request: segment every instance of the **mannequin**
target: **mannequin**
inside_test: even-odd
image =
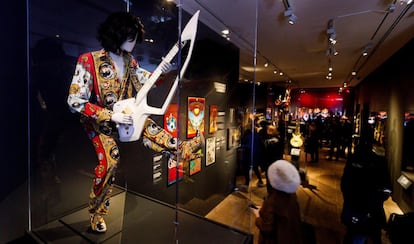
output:
[[[104,49],[83,54],[79,56],[75,71],[69,91],[68,102],[71,110],[80,114],[80,121],[94,146],[98,160],[98,164],[94,171],[95,176],[91,190],[89,203],[90,225],[92,232],[106,232],[107,226],[103,218],[108,212],[111,193],[117,167],[120,160],[118,145],[113,133],[116,129],[115,124],[133,124],[133,119],[131,115],[113,111],[113,106],[117,101],[134,97],[151,74],[151,73],[140,67],[131,53],[137,43],[141,43],[145,32],[139,18],[129,13],[119,12],[110,15],[98,28],[98,39]],[[186,161],[203,156],[196,152],[201,146],[204,140],[201,134],[187,141],[178,141],[152,120],[148,118],[145,123],[142,135],[143,145],[157,152],[167,152],[171,155],[175,155],[175,151],[178,149],[179,160]],[[162,62],[162,71],[165,75],[172,66],[168,63]]]

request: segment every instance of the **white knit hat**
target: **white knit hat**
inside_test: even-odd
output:
[[[299,173],[296,167],[291,163],[285,160],[277,160],[268,167],[268,178],[269,182],[274,189],[282,191],[288,193],[294,193],[299,186],[301,181]]]

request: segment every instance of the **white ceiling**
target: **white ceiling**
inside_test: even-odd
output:
[[[292,0],[288,2],[280,0],[181,0],[182,8],[191,14],[200,9],[200,21],[219,33],[224,28],[231,29],[230,41],[240,48],[240,79],[256,80],[258,82],[274,82],[284,84],[290,79],[294,88],[311,88],[342,87],[346,81],[349,86],[354,86],[379,66],[398,50],[414,37],[414,7],[406,2],[385,0]],[[340,53],[336,56],[325,54],[329,46],[327,31],[330,19],[334,20],[334,27],[337,37],[335,48]],[[288,18],[283,15],[287,5],[291,6],[294,13],[298,18],[294,25],[288,24]],[[373,44],[369,56],[361,57],[362,51],[368,43]],[[332,80],[326,79],[329,65],[329,57],[333,68]],[[386,11],[391,3],[395,3],[395,11],[391,12]],[[284,72],[283,76],[272,73],[276,69]],[[263,64],[267,61],[271,63],[266,69]],[[354,76],[350,73],[354,70],[358,73]]]

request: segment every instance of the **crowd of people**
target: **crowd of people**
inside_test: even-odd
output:
[[[262,187],[266,186],[269,190],[270,187],[267,179],[265,185],[260,172],[264,172],[267,178],[267,169],[270,164],[279,159],[283,159],[284,147],[284,138],[281,134],[276,126],[262,119],[261,121],[256,123],[253,128],[250,122],[247,126],[242,138],[242,147],[243,151],[242,158],[242,167],[245,178],[245,185],[249,186],[251,176],[251,172],[254,172],[258,180],[257,186]]]
[[[326,160],[337,160],[343,157],[346,162],[341,182],[341,189],[344,199],[340,218],[347,230],[343,241],[350,244],[359,243],[381,243],[381,230],[386,227],[386,221],[383,203],[387,200],[391,193],[385,158],[384,155],[377,155],[373,149],[373,135],[365,135],[353,146],[352,137],[353,129],[351,121],[345,117],[332,116],[323,119],[319,116],[314,119],[301,123],[303,127],[304,147],[306,154],[310,154],[310,163],[317,163],[319,159],[319,151],[322,146],[330,148]],[[248,187],[251,177],[251,172],[255,173],[258,179],[257,187],[264,187],[261,171],[265,173],[266,180],[267,194],[261,206],[254,206],[251,210],[256,219],[255,223],[259,230],[259,243],[306,243],[301,234],[302,223],[300,209],[297,199],[296,191],[302,182],[298,168],[293,163],[284,159],[285,137],[274,124],[265,121],[261,121],[245,130],[242,145],[244,153],[242,159],[243,166],[246,170],[246,183]],[[370,175],[370,180],[367,181],[366,175]],[[251,154],[251,150],[255,150],[256,153]]]
[[[244,128],[241,146],[243,151],[241,163],[245,177],[245,185],[249,186],[252,171],[258,179],[257,186],[263,187],[265,185],[260,172],[266,173],[268,166],[275,161],[279,159],[283,159],[287,138],[284,122],[279,123],[275,123],[262,119],[257,119],[254,126],[250,123]],[[310,154],[310,159],[307,163],[318,163],[320,157],[319,152],[323,146],[330,148],[326,160],[338,160],[340,157],[346,159],[351,152],[353,128],[350,120],[344,116],[329,116],[323,119],[320,115],[306,121],[301,121],[300,129],[304,142],[305,160]]]

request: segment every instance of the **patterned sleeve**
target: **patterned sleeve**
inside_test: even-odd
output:
[[[83,115],[93,119],[98,123],[110,120],[111,116],[111,111],[96,104],[91,103],[90,101],[93,89],[94,89],[94,68],[92,56],[89,52],[80,56],[78,59],[77,63],[70,87],[69,91],[69,95],[67,101],[72,112],[77,112]]]

